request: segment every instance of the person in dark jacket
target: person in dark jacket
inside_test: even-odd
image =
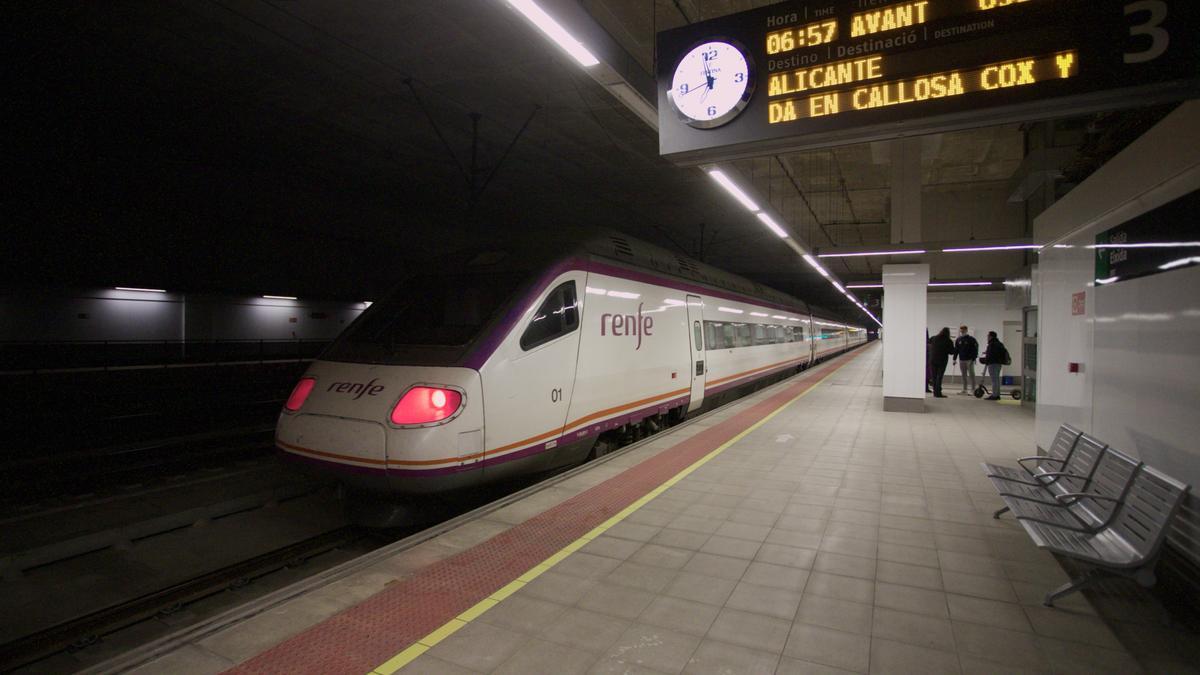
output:
[[[935,398],[947,398],[942,392],[942,385],[943,377],[951,356],[955,354],[955,346],[950,336],[950,331],[949,327],[944,327],[932,340],[930,344],[930,361],[932,368],[933,394]]]
[[[930,345],[931,339],[927,328],[926,335],[925,371],[925,393],[931,392],[932,374]]]
[[[978,356],[978,343],[975,338],[968,333],[967,325],[961,325],[960,330],[960,335],[955,341],[955,362],[959,367],[962,380],[962,388],[960,394],[968,394],[974,391],[977,385],[974,368],[975,362]],[[968,378],[970,382],[968,389]]]
[[[986,370],[992,381],[992,390],[991,395],[987,400],[995,401],[1000,400],[1001,386],[1001,371],[1003,366],[1011,362],[1009,354],[1006,348],[998,338],[997,333],[990,330],[987,335],[987,343],[984,354],[978,361],[986,366]]]

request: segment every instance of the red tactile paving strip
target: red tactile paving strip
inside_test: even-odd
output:
[[[537,565],[738,434],[846,362],[850,354],[823,365],[776,394],[629,469],[472,548],[438,562],[387,588],[358,604],[298,634],[226,672],[235,673],[297,673],[363,675]]]

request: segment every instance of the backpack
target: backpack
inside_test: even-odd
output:
[[[1002,364],[1007,366],[1012,364],[1011,356],[1006,347],[1002,346],[1003,352],[1003,359]]]

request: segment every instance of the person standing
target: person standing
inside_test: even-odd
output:
[[[962,389],[960,394],[968,394],[974,391],[977,386],[974,368],[975,362],[978,356],[978,341],[968,333],[967,325],[961,325],[960,330],[960,335],[955,341],[955,361],[960,370],[962,381]],[[968,389],[968,376],[971,383]]]
[[[942,385],[944,374],[949,362],[950,356],[955,355],[955,346],[950,336],[950,331],[949,327],[944,327],[932,340],[930,344],[930,361],[932,369],[932,379],[934,398],[947,398],[942,392]]]
[[[987,344],[983,356],[978,360],[986,366],[986,370],[992,381],[992,391],[987,400],[1000,400],[1001,386],[1001,371],[1003,366],[1011,364],[1011,359],[1007,350],[994,331],[989,331],[987,335]]]
[[[925,373],[925,392],[928,393],[931,391],[932,376],[931,357],[931,339],[927,328],[926,333]]]

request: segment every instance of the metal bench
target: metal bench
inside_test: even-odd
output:
[[[1104,448],[1093,472],[1078,490],[1070,491],[1062,479],[1046,489],[1024,486],[1022,491],[1005,491],[1002,486],[1000,494],[1006,505],[1020,521],[1032,521],[1084,533],[1091,533],[1108,526],[1113,520],[1118,506],[1126,496],[1141,462],[1111,448]],[[1080,443],[1090,440],[1085,436]]]
[[[984,470],[993,485],[1002,496],[1006,495],[1049,504],[1056,503],[1053,495],[1085,491],[1090,483],[1107,446],[1064,424],[1059,431],[1046,456],[1025,457],[1018,460],[1020,467],[1007,467],[983,463]],[[1006,506],[994,512],[993,517],[997,518],[1011,509],[1006,499]]]
[[[1043,601],[1046,606],[1052,606],[1055,600],[1083,588],[1105,574],[1113,574],[1133,579],[1145,587],[1151,587],[1156,581],[1154,569],[1172,518],[1178,509],[1189,487],[1145,465],[1140,465],[1123,497],[1112,501],[1116,505],[1109,522],[1097,531],[1087,532],[1033,519],[1023,518],[1019,522],[1038,547],[1093,566],[1087,573],[1049,592]],[[1093,495],[1059,495],[1062,501],[1091,502],[1110,501]]]
[[[988,477],[1034,484],[1039,474],[1063,470],[1083,433],[1069,425],[1064,424],[1059,429],[1046,454],[1017,459],[1018,467],[1013,467],[983,463],[982,465]]]

